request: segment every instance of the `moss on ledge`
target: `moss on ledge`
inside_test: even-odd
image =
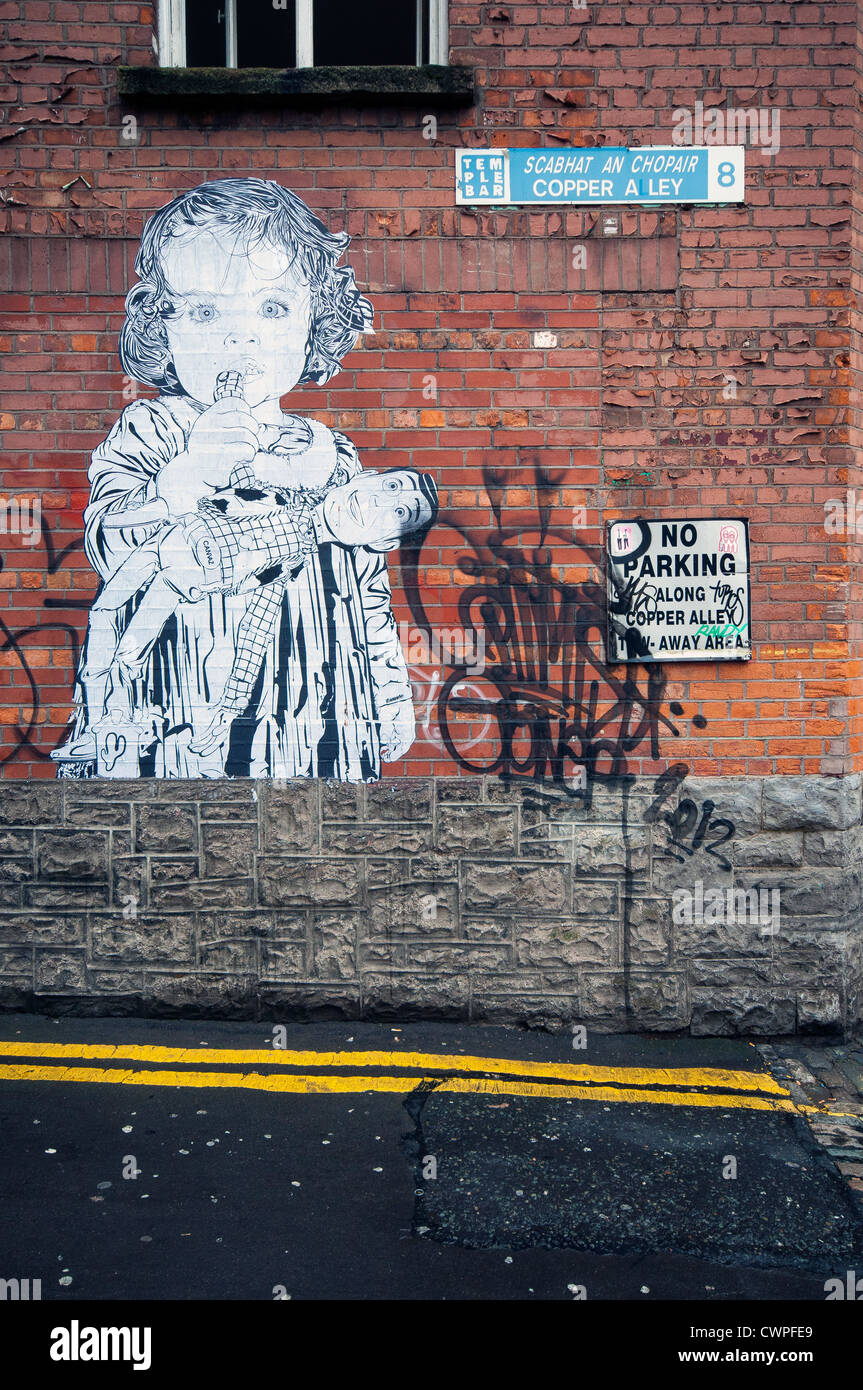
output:
[[[343,67],[329,66],[295,69],[253,68],[181,68],[119,67],[118,72],[118,94],[123,97],[151,101],[237,101],[297,105],[325,105],[337,100],[358,104],[410,104],[460,106],[471,105],[474,96],[473,71],[465,66],[420,66]]]

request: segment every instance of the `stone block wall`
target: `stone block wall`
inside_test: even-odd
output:
[[[697,1034],[846,1031],[860,1018],[863,983],[861,777],[855,777],[689,778],[664,800],[653,781],[594,786],[586,798],[531,780],[507,786],[492,778],[401,779],[365,786],[330,783],[119,781],[5,783],[0,797],[0,1007],[53,1012],[244,1017],[448,1017],[556,1027],[582,1022],[603,1031],[688,1029]],[[766,926],[726,907],[710,911],[716,888],[779,892],[779,919]]]

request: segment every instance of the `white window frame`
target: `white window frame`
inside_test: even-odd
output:
[[[185,0],[160,0],[158,7],[158,33],[157,52],[161,67],[186,67],[186,53]],[[433,65],[448,66],[448,0],[429,0],[429,62]],[[313,36],[313,0],[296,0],[296,68],[314,67]],[[238,0],[223,0],[226,19],[227,68],[237,68],[237,35],[236,16]],[[420,66],[421,26],[419,22],[423,0],[417,0],[417,66]]]

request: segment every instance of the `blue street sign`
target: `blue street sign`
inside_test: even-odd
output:
[[[744,146],[663,146],[549,149],[456,150],[456,203],[478,205],[549,204],[637,204],[730,203],[744,201]]]

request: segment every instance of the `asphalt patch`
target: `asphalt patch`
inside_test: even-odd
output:
[[[619,1254],[674,1254],[758,1266],[816,1267],[828,1261],[851,1267],[863,1257],[863,1215],[839,1174],[813,1140],[803,1119],[787,1114],[686,1106],[545,1100],[540,1098],[456,1096],[431,1089],[415,1093],[404,1103],[416,1128],[404,1143],[416,1175],[415,1233],[442,1243],[472,1248],[563,1248]]]

